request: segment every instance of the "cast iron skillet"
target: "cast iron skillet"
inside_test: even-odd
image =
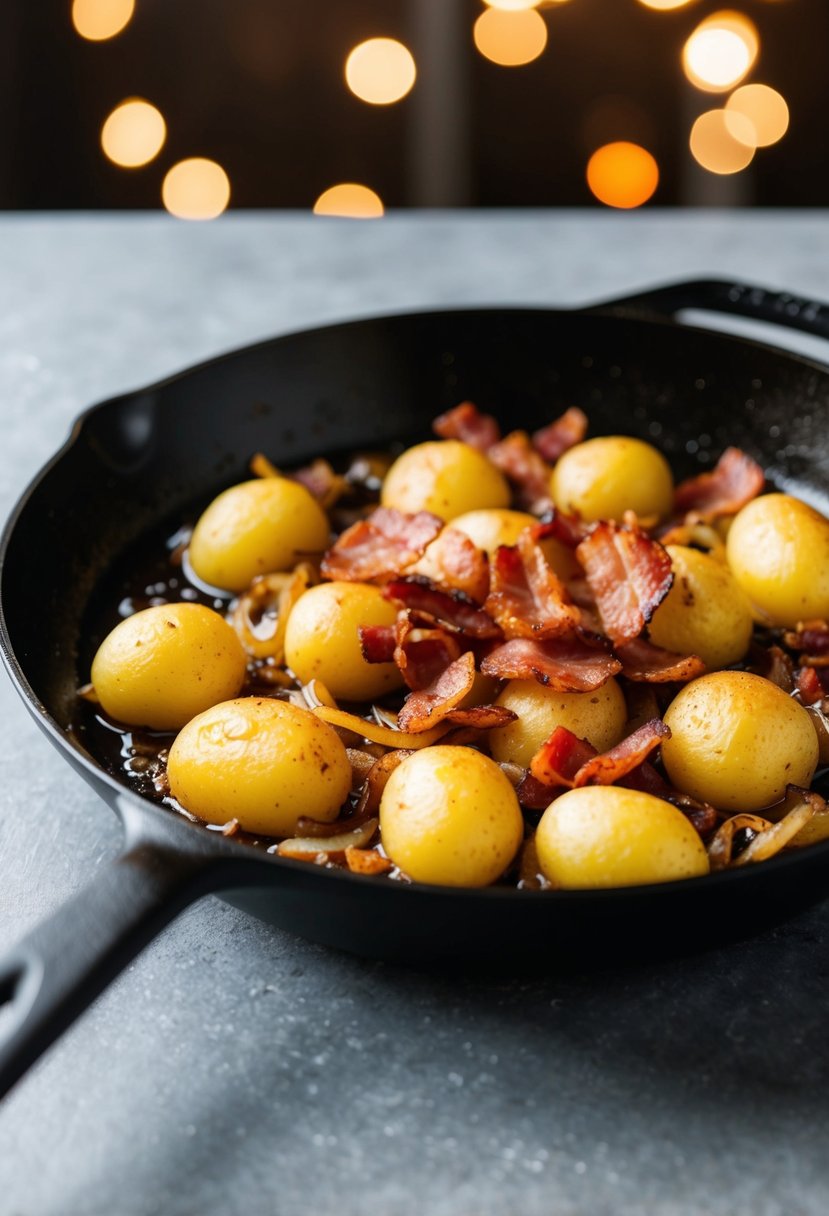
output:
[[[118,553],[149,528],[244,476],[250,454],[262,449],[286,466],[325,453],[423,438],[434,414],[468,397],[510,426],[537,427],[571,404],[589,412],[592,433],[628,432],[655,441],[682,475],[734,442],[762,461],[772,481],[829,510],[829,372],[819,364],[749,341],[679,325],[672,318],[688,307],[736,313],[829,337],[829,306],[720,282],[679,284],[585,311],[495,309],[433,312],[365,320],[294,334],[226,355],[154,386],[98,405],[79,418],[67,443],[22,495],[0,543],[0,642],[11,679],[49,739],[120,817],[125,827],[125,852],[82,892],[24,939],[0,965],[0,1002],[10,1002],[0,1052],[0,1093],[4,1093],[141,948],[186,905],[213,890],[248,912],[303,936],[358,953],[401,960],[480,959],[504,968],[528,952],[555,968],[570,958],[625,957],[641,948],[678,950],[753,932],[829,892],[829,843],[759,865],[686,882],[606,891],[534,893],[503,889],[461,890],[394,883],[275,858],[214,834],[134,794],[108,774],[69,732],[76,688],[88,673],[77,669],[78,644],[91,591]]]

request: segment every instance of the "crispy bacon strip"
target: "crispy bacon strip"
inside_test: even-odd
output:
[[[829,625],[821,620],[811,620],[799,623],[797,629],[786,631],[783,636],[784,643],[793,650],[800,653],[802,664],[815,667],[829,666]]]
[[[472,689],[475,679],[475,662],[472,652],[466,652],[452,663],[427,687],[409,694],[398,716],[398,726],[401,731],[418,733],[429,730],[443,721],[452,710],[456,709]]]
[[[473,543],[471,539],[459,530],[449,527],[444,529],[428,549],[427,558],[435,568],[440,585],[452,591],[461,591],[477,604],[483,604],[488,595],[490,582],[489,564],[486,554]]]
[[[578,546],[576,553],[596,603],[604,631],[617,646],[636,639],[672,586],[673,576],[670,558],[662,546],[637,529],[633,530],[606,521],[600,523]]]
[[[396,639],[395,626],[359,626],[358,631],[362,655],[367,663],[384,663],[394,661],[395,655]]]
[[[486,612],[479,608],[461,592],[447,592],[437,588],[427,577],[411,576],[390,582],[385,588],[383,593],[386,598],[409,610],[414,616],[475,639],[496,638],[502,636],[499,627]]]
[[[528,529],[519,538],[516,546],[501,546],[496,550],[491,567],[491,591],[483,607],[499,624],[507,638],[524,637],[549,638],[571,632],[579,626],[581,618],[579,610],[571,601],[567,590],[548,564],[544,554]]]
[[[512,432],[488,450],[489,459],[501,470],[514,485],[520,505],[529,510],[539,513],[549,509],[552,505],[550,495],[550,480],[551,468],[532,444],[528,434],[518,430]]]
[[[542,640],[515,638],[496,648],[484,658],[481,664],[481,673],[501,679],[536,679],[541,683],[559,691],[593,691],[621,670],[621,663],[606,651],[589,646],[578,638]]]
[[[453,710],[447,714],[448,720],[460,727],[464,727],[471,730],[487,730],[505,726],[517,719],[518,715],[504,706],[491,705],[472,706]]]
[[[632,681],[651,683],[686,682],[704,673],[705,665],[702,659],[694,655],[683,656],[663,649],[643,638],[638,638],[624,645],[616,647],[616,653],[622,664],[623,674]]]
[[[392,508],[378,507],[367,519],[358,521],[343,532],[323,558],[322,571],[328,579],[354,581],[383,581],[400,573],[420,558],[442,529],[444,523],[437,517],[424,511],[409,515]]]
[[[336,473],[330,463],[322,458],[317,458],[309,465],[293,471],[287,475],[290,479],[303,485],[320,503],[326,509],[332,508],[348,487],[346,478]]]
[[[592,759],[597,757],[596,748],[585,739],[580,739],[568,729],[559,725],[541,746],[532,758],[529,771],[533,778],[547,787],[562,787],[573,788],[579,773]]]
[[[670,729],[658,718],[654,718],[609,750],[586,761],[576,774],[573,783],[576,788],[587,785],[609,785],[625,777],[642,764],[652,751],[671,735]]]
[[[812,705],[822,700],[826,694],[818,670],[812,666],[804,666],[798,671],[797,680],[797,689],[802,705]]]
[[[584,439],[588,428],[588,418],[579,407],[572,407],[553,422],[533,434],[532,441],[534,446],[545,460],[553,464],[568,450]]]
[[[434,682],[461,654],[461,645],[458,637],[438,627],[423,628],[414,624],[410,612],[399,612],[395,628],[396,642],[393,652],[393,657],[408,687],[412,690],[424,689]]]
[[[516,788],[516,794],[521,805],[529,809],[538,810],[545,810],[556,796],[563,791],[561,787],[555,787],[547,785],[533,777],[528,771],[523,777]]]
[[[460,440],[485,453],[501,439],[500,426],[494,417],[483,413],[471,402],[464,402],[433,420],[432,427],[436,434],[442,438]]]
[[[756,462],[739,448],[729,447],[723,453],[714,469],[684,481],[675,490],[675,508],[677,513],[708,521],[724,516],[734,514],[761,492],[765,483],[764,471]]]
[[[574,550],[594,530],[596,524],[583,521],[577,516],[566,514],[553,506],[533,527],[533,535],[537,542],[552,537],[567,547]]]

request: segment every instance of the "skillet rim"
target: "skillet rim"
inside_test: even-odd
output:
[[[125,816],[121,803],[143,814],[152,813],[155,821],[174,831],[191,830],[216,859],[244,860],[255,869],[258,862],[274,868],[274,875],[284,868],[314,882],[313,876],[381,890],[406,892],[416,897],[439,894],[457,899],[537,903],[576,904],[668,898],[668,892],[704,891],[727,883],[763,881],[765,875],[829,857],[829,839],[793,851],[781,853],[756,866],[722,870],[696,877],[649,884],[533,891],[494,886],[470,888],[408,881],[378,884],[377,878],[334,867],[317,866],[253,849],[248,845],[206,830],[199,821],[175,814],[121,783],[74,742],[35,693],[12,646],[6,621],[4,580],[7,550],[19,520],[34,493],[76,445],[90,419],[139,395],[153,394],[195,373],[207,371],[246,354],[301,337],[336,330],[346,330],[372,323],[463,315],[522,314],[602,318],[639,326],[671,329],[753,349],[829,377],[829,363],[748,336],[677,321],[676,317],[636,311],[636,298],[574,308],[512,304],[413,308],[397,312],[373,313],[289,331],[223,351],[154,381],[93,403],[76,415],[62,444],[36,472],[15,501],[0,534],[0,656],[14,686],[39,726],[72,764],[81,766],[93,778],[86,785],[106,784],[115,796],[113,807],[124,824]]]

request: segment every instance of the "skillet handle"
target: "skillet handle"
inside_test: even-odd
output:
[[[588,310],[634,316],[659,316],[670,317],[685,309],[693,309],[736,315],[797,330],[829,340],[829,304],[782,292],[776,292],[755,286],[720,280],[699,280],[671,284],[619,300],[600,305]]]
[[[146,839],[139,840],[97,874],[92,883],[38,925],[0,962],[0,1098],[150,940],[188,904],[219,885],[215,870],[204,857],[173,850]]]

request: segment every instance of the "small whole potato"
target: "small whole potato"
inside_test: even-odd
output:
[[[709,870],[707,854],[699,835],[685,816],[671,804],[650,794],[615,786],[590,786],[571,790],[558,797],[545,811],[538,826],[535,842],[542,873],[556,886],[562,888],[619,887],[663,882],[705,875]]]
[[[209,823],[223,824],[236,817],[244,831],[287,837],[295,833],[298,816],[308,816],[328,823],[336,818],[348,795],[351,782],[351,767],[344,745],[334,729],[309,711],[276,699],[247,697],[219,703],[191,720],[176,737],[169,754],[168,773],[172,795],[184,808]]]
[[[363,658],[358,630],[360,626],[393,625],[396,619],[396,608],[382,597],[379,587],[367,584],[336,581],[311,587],[298,599],[288,618],[285,636],[285,654],[287,665],[304,684],[318,678],[335,698],[353,701],[370,700],[400,686],[403,680],[395,663],[370,664]]]
[[[213,705],[237,694],[243,685],[247,659],[237,635],[224,618],[210,608],[189,602],[147,608],[121,621],[105,638],[92,661],[91,680],[104,711],[114,718],[128,724],[162,730],[177,730],[195,715]]]
[[[189,562],[195,574],[208,585],[236,592],[245,591],[255,576],[292,569],[306,554],[324,551],[329,542],[330,526],[324,511],[305,487],[285,477],[257,479],[238,484],[223,492],[207,507],[196,524],[189,546]]]
[[[383,792],[380,807],[380,826],[384,850],[396,865],[413,880],[428,883],[467,887],[485,886],[496,880],[512,861],[523,838],[523,819],[514,789],[495,762],[469,747],[439,745],[413,752],[394,770]]]
[[[533,680],[510,680],[497,698],[496,704],[512,710],[519,716],[506,726],[490,731],[489,739],[492,755],[498,762],[511,762],[526,768],[539,748],[558,726],[564,726],[579,738],[585,738],[601,752],[611,748],[623,738],[627,715],[626,703],[620,687],[612,677],[596,691],[581,693],[558,692]]]
[[[667,516],[672,509],[674,488],[670,467],[662,455],[651,445],[639,439],[623,436],[595,437],[576,445],[563,454],[555,466],[551,478],[551,494],[556,506],[563,511],[577,514],[586,521],[613,519],[620,521],[628,508],[642,518]]]
[[[527,527],[535,524],[539,521],[529,513],[505,508],[491,508],[470,511],[453,519],[449,527],[462,532],[491,558],[498,547],[515,545],[521,532]],[[565,579],[582,574],[581,569],[573,551],[552,536],[540,542],[540,546],[554,572],[561,578]]]
[[[714,558],[693,548],[679,545],[668,545],[667,550],[672,562],[674,581],[668,595],[658,607],[649,625],[650,637],[657,645],[682,654],[695,654],[702,658],[709,670],[725,667],[740,660],[748,650],[753,624],[751,606],[744,592],[728,567]]]
[[[791,496],[779,493],[761,496],[748,503],[736,516],[728,533],[726,545],[728,562],[737,580],[762,618],[770,624],[792,626],[803,620],[829,617],[829,520],[803,502]]]
[[[447,521],[475,509],[507,507],[510,501],[510,490],[504,477],[482,452],[458,440],[436,440],[419,444],[404,451],[392,465],[383,483],[381,494],[382,505],[411,513],[426,510]]]
[[[669,778],[678,789],[723,811],[758,812],[783,798],[788,783],[809,787],[818,761],[818,739],[808,712],[784,692],[765,678],[746,672],[722,671],[705,675],[686,685],[671,703],[663,719],[673,734],[662,742],[662,756]]]

